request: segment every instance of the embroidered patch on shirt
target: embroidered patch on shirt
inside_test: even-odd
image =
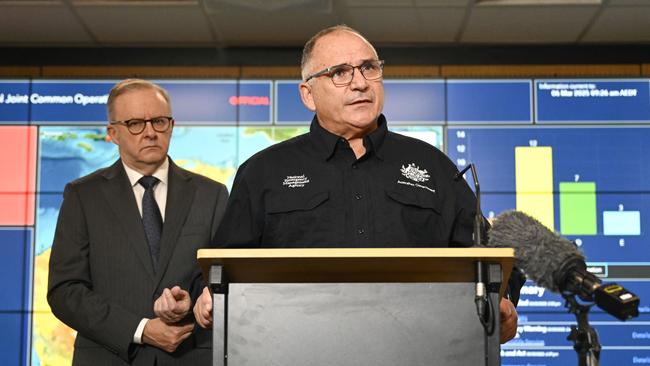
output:
[[[406,168],[403,164],[401,170],[403,176],[407,178],[416,182],[424,182],[428,181],[430,177],[426,169],[421,169],[413,163],[411,163]]]
[[[309,178],[307,177],[303,174],[304,175],[291,175],[286,177],[283,182],[283,186],[286,186],[290,188],[298,188],[303,187],[310,182]]]
[[[433,193],[435,193],[435,190],[431,188],[420,184],[407,181],[398,180],[397,183],[400,184],[416,187],[425,189]]]
[[[413,163],[412,163],[407,166],[402,165],[401,172],[403,176],[417,183],[415,183],[408,181],[398,180],[397,183],[400,184],[425,189],[435,194],[435,190],[419,183],[428,181],[430,177],[426,169],[421,169]]]

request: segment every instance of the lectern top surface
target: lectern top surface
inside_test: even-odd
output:
[[[474,258],[503,258],[514,257],[514,250],[510,248],[274,248],[272,249],[202,249],[198,251],[197,259],[208,258],[234,259],[239,258],[398,258],[421,257],[440,257],[457,258],[461,257]]]
[[[228,281],[232,283],[303,283],[402,282],[473,282],[475,277],[475,262],[481,260],[487,263],[498,263],[503,271],[503,285],[507,282],[514,260],[514,250],[509,248],[318,248],[292,249],[202,249],[198,251],[198,260],[204,275],[207,280],[211,265],[221,265]]]

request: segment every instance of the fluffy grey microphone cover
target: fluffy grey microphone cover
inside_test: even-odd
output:
[[[567,261],[578,258],[584,261],[584,256],[573,243],[551,231],[534,218],[524,213],[516,211],[508,211],[497,216],[489,233],[488,247],[506,247],[515,249],[515,265],[524,270],[528,277],[541,286],[555,292],[560,292],[556,281],[556,275]]]

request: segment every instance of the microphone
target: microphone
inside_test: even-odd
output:
[[[570,241],[551,231],[534,218],[524,213],[515,211],[508,211],[497,216],[489,233],[488,247],[506,247],[515,249],[515,265],[523,269],[530,278],[539,285],[557,293],[576,295],[584,301],[593,302],[603,310],[621,320],[625,320],[638,316],[639,297],[617,284],[613,283],[603,284],[599,278],[586,270],[585,258],[581,251]]]

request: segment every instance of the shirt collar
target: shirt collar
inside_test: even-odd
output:
[[[380,160],[384,160],[381,152],[385,138],[387,134],[387,122],[385,117],[382,113],[379,117],[377,122],[378,124],[377,128],[372,132],[364,137],[364,145],[368,151],[372,151]]]
[[[315,115],[311,122],[310,131],[310,135],[313,141],[318,154],[325,160],[327,160],[333,155],[337,145],[340,141],[345,139],[328,131],[321,126],[316,116]],[[387,132],[387,122],[383,114],[381,114],[378,119],[378,127],[373,132],[363,137],[364,145],[368,151],[373,151],[379,158],[383,160],[380,151]]]
[[[168,181],[169,163],[169,158],[166,158],[164,161],[152,175],[159,179],[160,183],[167,185]],[[123,165],[132,187],[137,186],[139,179],[143,177],[144,175],[133,169],[128,166],[122,161]]]

